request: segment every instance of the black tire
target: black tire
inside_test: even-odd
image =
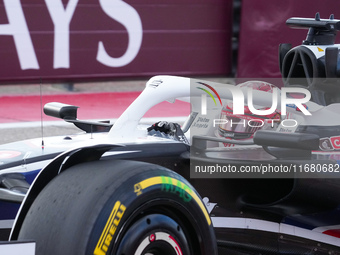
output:
[[[68,169],[50,182],[38,196],[31,207],[24,221],[19,234],[19,240],[36,240],[36,255],[73,254],[113,254],[117,255],[140,254],[196,254],[205,254],[210,255],[217,254],[217,247],[212,224],[205,208],[198,194],[190,184],[182,177],[174,172],[159,166],[146,163],[129,161],[99,161],[76,165]]]

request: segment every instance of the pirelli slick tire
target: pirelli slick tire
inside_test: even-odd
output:
[[[186,180],[174,172],[159,166],[147,163],[127,161],[100,161],[76,165],[63,172],[46,186],[33,203],[24,221],[19,234],[19,240],[36,240],[36,255],[72,254],[119,255],[194,255],[203,254],[210,255],[217,254],[217,247],[212,224],[206,209],[198,194]]]

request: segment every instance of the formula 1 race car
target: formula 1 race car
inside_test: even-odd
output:
[[[280,89],[269,83],[260,81],[249,81],[236,86],[175,76],[155,76],[148,81],[144,90],[114,124],[83,121],[77,119],[77,107],[58,103],[49,103],[44,108],[45,113],[72,123],[84,130],[84,134],[61,137],[45,138],[43,147],[38,139],[0,146],[0,150],[9,156],[1,159],[0,170],[1,186],[0,190],[2,239],[6,239],[10,233],[10,241],[35,241],[37,254],[177,254],[340,254],[340,104],[336,103],[325,106],[311,101],[312,88],[287,86]],[[191,112],[183,126],[162,120],[150,126],[141,125],[140,120],[149,109],[164,101],[182,100],[191,104]]]

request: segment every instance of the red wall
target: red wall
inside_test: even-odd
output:
[[[55,80],[60,80],[64,81],[139,76],[149,76],[157,74],[190,75],[229,75],[231,68],[231,50],[232,0],[165,0],[161,1],[151,0],[128,0],[124,1],[108,0],[0,0],[0,82],[38,82],[40,78],[44,81]],[[97,55],[100,50],[106,57],[97,59]],[[101,41],[105,50],[98,48]]]
[[[266,78],[281,77],[279,68],[278,49],[280,43],[292,43],[293,47],[299,45],[306,38],[307,30],[301,29],[292,29],[285,25],[285,21],[291,17],[304,17],[313,18],[317,12],[320,12],[321,18],[326,19],[333,13],[336,19],[340,19],[340,4],[339,0],[324,0],[320,1],[300,0],[287,0],[283,1],[275,0],[242,0],[242,8],[239,49],[237,75],[240,78]],[[337,42],[340,42],[338,34]]]

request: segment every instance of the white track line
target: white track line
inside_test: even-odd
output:
[[[21,122],[5,123],[1,123],[0,125],[0,129],[22,128],[33,128],[42,126],[40,121],[32,121],[30,122]],[[171,122],[183,122],[188,118],[183,116],[178,116],[180,117],[156,117],[142,118],[140,122],[142,124],[150,123],[150,124],[163,120]],[[60,120],[58,121],[44,121],[43,124],[44,127],[59,126],[64,126],[71,125],[73,124]],[[110,123],[114,123],[117,119],[110,119]],[[89,120],[92,121],[101,121],[104,119],[99,119],[101,120]]]

